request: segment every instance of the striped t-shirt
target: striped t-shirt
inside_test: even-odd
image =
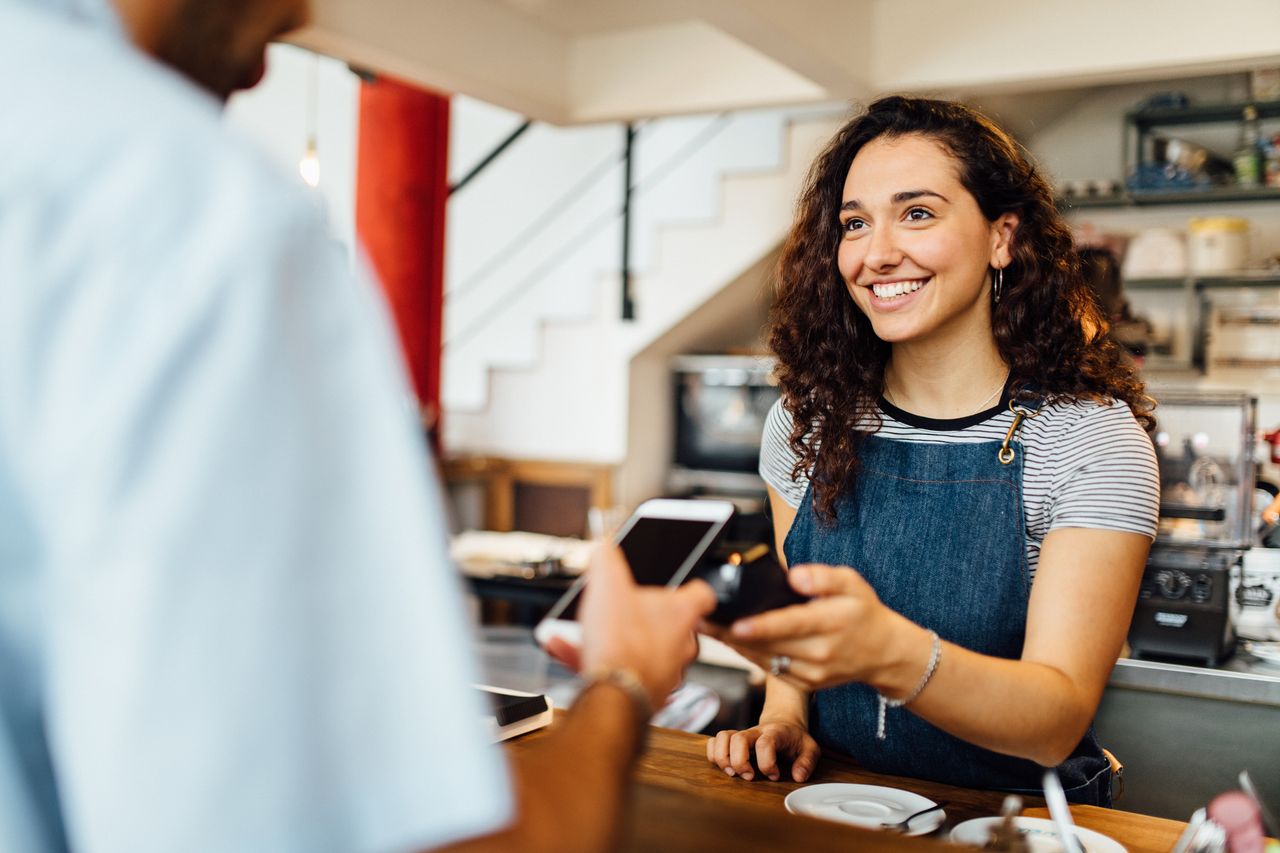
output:
[[[1037,417],[1025,419],[1017,435],[1024,447],[1023,484],[1027,561],[1033,577],[1042,543],[1049,531],[1067,526],[1139,533],[1154,539],[1158,522],[1159,498],[1158,468],[1151,441],[1124,402],[1061,401],[1044,406]],[[881,399],[878,406],[884,423],[876,434],[885,439],[934,443],[971,443],[1003,440],[1013,420],[1006,400],[988,410],[959,420],[937,420],[911,414]],[[805,475],[794,481],[791,474],[796,458],[788,443],[793,420],[780,401],[770,410],[763,433],[759,471],[764,480],[793,508],[799,508],[809,483]]]

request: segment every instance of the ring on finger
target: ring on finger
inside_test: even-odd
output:
[[[777,677],[785,675],[790,672],[791,664],[791,658],[786,655],[774,655],[770,660],[770,672],[773,676]]]

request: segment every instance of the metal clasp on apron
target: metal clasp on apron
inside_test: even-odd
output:
[[[1015,457],[1015,453],[1011,446],[1011,442],[1025,419],[1037,417],[1040,412],[1040,405],[1038,401],[1031,403],[1030,407],[1017,404],[1015,400],[1010,399],[1009,408],[1014,415],[1014,420],[1002,442],[997,455],[1001,464],[1006,465],[1012,463]]]

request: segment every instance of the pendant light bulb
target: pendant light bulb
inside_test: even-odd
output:
[[[311,136],[307,143],[304,155],[299,163],[299,172],[304,182],[313,188],[318,187],[320,180],[320,165],[315,138]]]

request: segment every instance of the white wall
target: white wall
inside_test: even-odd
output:
[[[350,251],[355,244],[356,145],[358,124],[359,80],[343,63],[288,45],[272,45],[268,51],[268,74],[257,88],[233,96],[225,112],[228,123],[258,144],[290,179],[303,183],[297,167],[304,154],[312,121],[311,100],[314,85],[315,98],[314,125],[321,169],[318,191],[329,213],[335,235]]]

